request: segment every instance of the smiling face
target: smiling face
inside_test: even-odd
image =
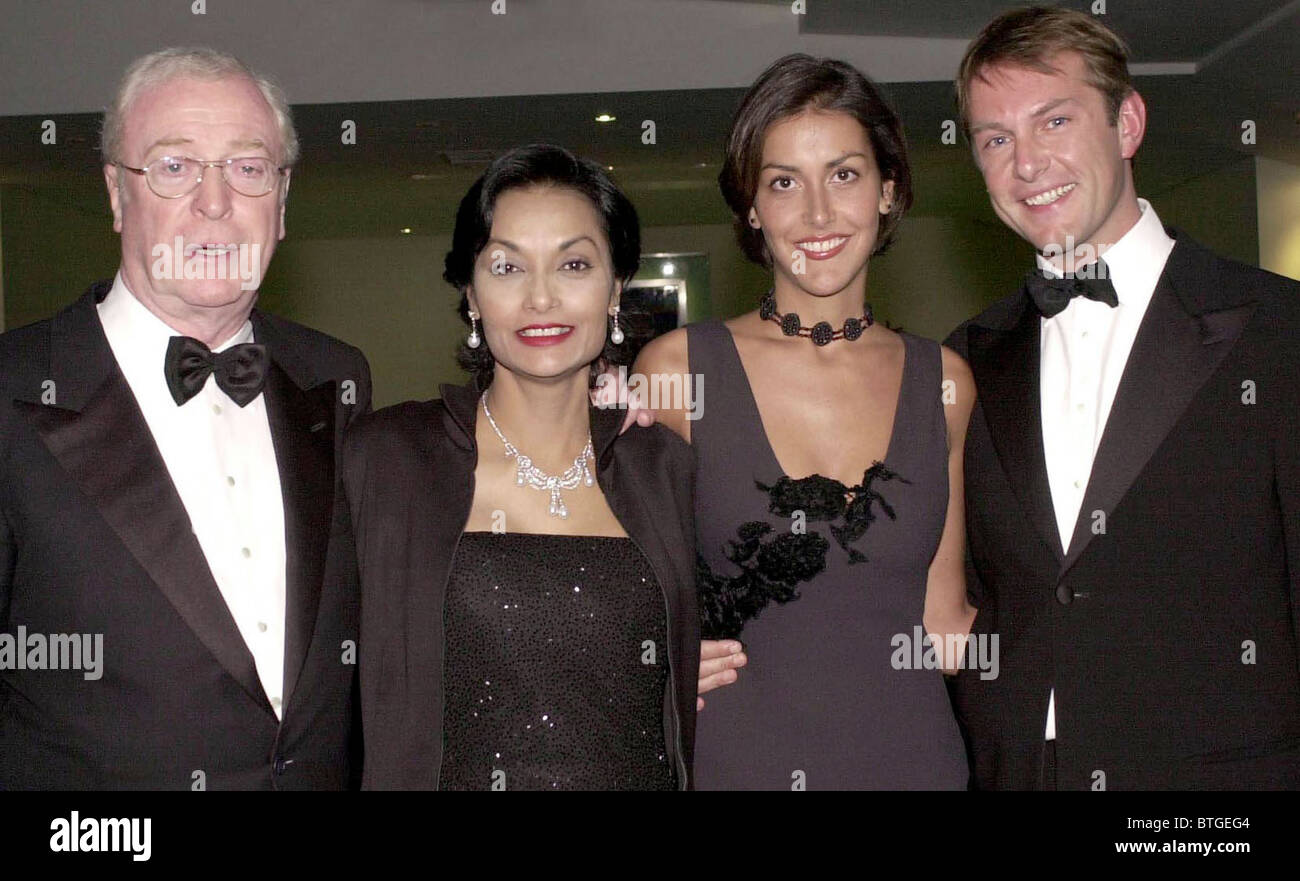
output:
[[[1076,52],[1061,52],[1046,61],[1062,72],[1050,74],[1023,67],[1004,65],[984,69],[971,83],[969,103],[972,148],[996,213],[1008,226],[1040,250],[1064,249],[1069,235],[1078,244],[1108,245],[1116,243],[1140,217],[1129,161],[1139,148],[1145,130],[1145,106],[1135,91],[1121,105],[1116,125],[1111,124],[1103,93],[1087,82],[1084,59]]]
[[[779,285],[794,287],[814,296],[831,296],[859,283],[865,293],[865,270],[877,238],[882,214],[888,213],[893,193],[893,181],[881,181],[868,134],[855,118],[843,112],[806,111],[773,124],[764,136],[761,171],[748,222],[762,231]]]
[[[584,370],[603,351],[611,307],[617,303],[621,287],[615,278],[610,247],[596,208],[586,196],[570,188],[544,185],[510,189],[495,200],[490,238],[475,262],[473,282],[467,291],[470,309],[480,317],[481,331],[500,369],[535,379],[564,379]]]
[[[181,198],[165,199],[152,192],[143,176],[106,164],[104,171],[117,232],[121,233],[122,271],[129,290],[163,321],[188,332],[191,327],[238,328],[251,309],[257,292],[237,270],[242,255],[225,250],[231,245],[244,249],[243,262],[252,281],[259,282],[284,231],[283,214],[288,175],[268,194],[252,198],[231,190],[218,167],[205,169],[199,187]],[[282,147],[274,112],[252,80],[238,76],[208,81],[179,76],[143,91],[128,108],[120,163],[141,168],[166,155],[211,160],[257,155],[280,162]],[[178,236],[184,248],[179,260],[171,256]],[[176,273],[177,263],[192,271]]]

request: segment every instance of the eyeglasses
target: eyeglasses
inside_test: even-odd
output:
[[[243,157],[220,160],[199,160],[188,157],[163,156],[139,169],[117,162],[119,167],[144,177],[151,191],[162,198],[173,199],[185,196],[198,187],[207,168],[219,167],[227,184],[238,193],[252,197],[262,196],[271,192],[287,169],[275,165],[272,160],[262,157]]]

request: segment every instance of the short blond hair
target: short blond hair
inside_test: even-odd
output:
[[[1101,92],[1106,103],[1111,126],[1117,122],[1120,105],[1134,89],[1128,68],[1129,49],[1124,40],[1091,15],[1071,9],[1034,6],[1010,10],[995,18],[976,36],[963,57],[955,83],[959,111],[963,129],[968,138],[970,133],[969,101],[971,85],[988,67],[1005,64],[1023,67],[1046,73],[1060,73],[1047,60],[1061,51],[1075,51],[1083,57],[1087,82]]]
[[[272,109],[279,129],[283,155],[277,159],[285,167],[293,166],[299,157],[299,143],[292,119],[291,109],[283,92],[273,81],[252,69],[233,55],[206,47],[169,47],[137,58],[126,70],[113,99],[105,111],[101,133],[101,154],[105,164],[121,161],[121,151],[125,133],[125,119],[131,105],[142,92],[172,79],[184,77],[205,80],[214,80],[229,77],[246,77],[255,84]]]

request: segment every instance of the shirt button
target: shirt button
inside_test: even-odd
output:
[[[1078,489],[1081,488],[1081,481],[1077,480],[1076,479],[1073,483],[1074,488]]]
[[[1077,411],[1081,412],[1085,410],[1085,404],[1079,403],[1076,407]],[[233,486],[233,478],[230,478],[231,483]]]
[[[268,629],[268,625],[264,622],[258,622],[257,626],[259,631],[265,633]]]
[[[227,485],[231,487],[235,486],[236,482],[234,476],[228,476],[226,479]]]
[[[244,558],[251,558],[251,551],[248,547],[244,547],[241,549],[241,553]]]
[[[1087,338],[1089,334],[1089,332],[1085,330],[1081,333],[1081,337],[1083,338]]]
[[[219,415],[222,413],[222,407],[218,404],[213,404],[212,410],[214,414]]]
[[[275,709],[279,710],[282,706],[282,700],[279,696],[271,698],[270,702]]]

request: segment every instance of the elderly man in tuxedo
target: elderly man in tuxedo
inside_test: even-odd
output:
[[[971,363],[979,395],[967,438],[965,476],[973,597],[980,609],[973,631],[1000,635],[1000,676],[989,681],[966,669],[953,685],[979,788],[1073,789],[1300,788],[1300,284],[1219,257],[1160,222],[1155,207],[1136,195],[1132,162],[1146,131],[1146,107],[1129,80],[1125,45],[1096,19],[1083,13],[1043,7],[1011,11],[991,22],[969,47],[958,77],[958,98],[973,153],[998,217],[1038,250],[1037,268],[1018,291],[958,328],[947,341]]]
[[[257,286],[284,231],[285,198],[299,146],[282,92],[234,58],[211,50],[171,49],[142,57],[130,66],[104,119],[103,171],[122,254],[118,272],[50,319],[0,335],[0,788],[343,789],[356,781],[355,672],[358,601],[351,531],[334,464],[345,426],[370,405],[369,368],[360,352],[330,337],[256,310]]]

